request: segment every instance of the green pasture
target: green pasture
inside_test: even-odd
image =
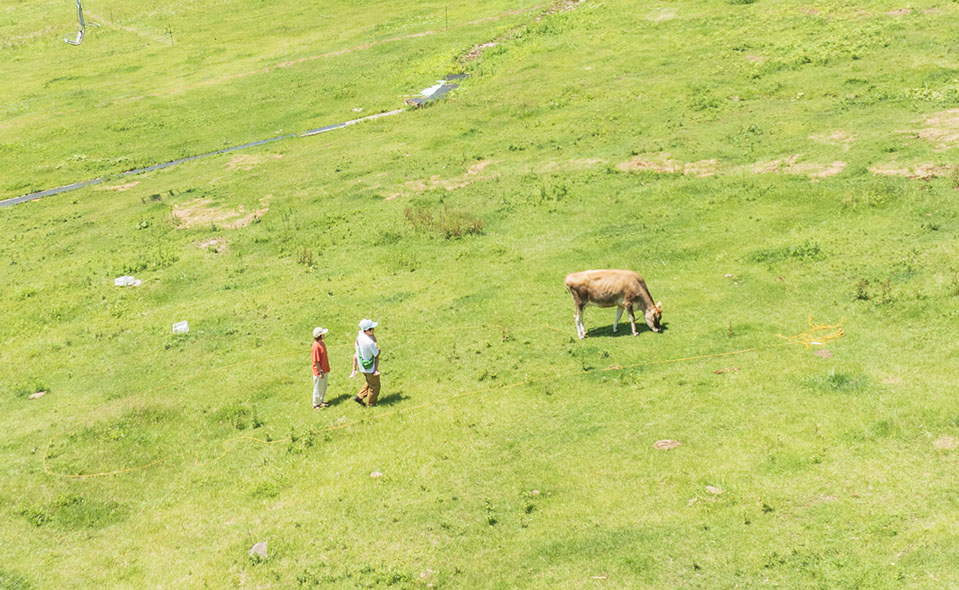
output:
[[[0,588],[958,588],[959,350],[959,160],[959,55],[955,41],[959,4],[813,1],[501,2],[192,2],[163,5],[107,0],[85,2],[88,36],[78,48],[62,42],[76,31],[73,3],[8,1],[0,15],[0,199],[101,176],[103,184],[0,210],[0,465]],[[576,340],[565,273],[590,268],[631,268],[641,273],[663,309],[664,334],[612,332],[613,310],[586,309],[587,340]],[[121,179],[124,170],[393,110],[451,72],[470,75],[443,101],[320,135],[285,140]],[[349,400],[361,384],[348,378],[355,325],[364,316],[379,320],[383,389],[379,407],[364,409]],[[327,410],[310,409],[309,333],[327,326],[332,368]],[[810,347],[786,338],[809,330],[810,323],[840,325],[845,335]],[[114,287],[113,278],[128,274],[144,281],[140,287]],[[266,561],[247,554],[260,540],[269,543]],[[185,319],[191,332],[174,336],[170,326]],[[682,443],[670,451],[653,447],[666,438]]]

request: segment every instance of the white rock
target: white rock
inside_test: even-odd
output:
[[[249,553],[250,557],[257,556],[262,559],[266,560],[268,556],[267,549],[267,542],[258,542],[250,549]]]

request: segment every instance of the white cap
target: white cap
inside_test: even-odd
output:
[[[326,334],[329,331],[326,329],[321,327],[317,327],[313,329],[313,335],[314,339],[317,338],[322,335]]]
[[[375,322],[369,319],[362,319],[359,323],[359,327],[361,331],[365,331],[374,328],[378,326],[378,322]]]

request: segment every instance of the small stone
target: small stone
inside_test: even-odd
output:
[[[821,358],[831,358],[834,354],[830,351],[825,349],[821,349],[814,352],[813,354]]]
[[[718,487],[710,485],[706,485],[708,486],[705,486],[706,491],[714,495],[719,495],[723,493],[722,489]]]
[[[250,549],[249,553],[250,557],[257,557],[264,560],[268,558],[267,547],[267,542],[258,542]]]
[[[666,451],[679,447],[682,443],[678,441],[670,439],[663,439],[665,440],[660,440],[654,443],[654,448]]]
[[[384,474],[382,472],[378,471],[373,471],[370,475],[371,478],[378,478],[383,477]]]
[[[540,494],[540,491],[537,489],[535,489],[530,492],[531,495],[535,496]]]
[[[29,395],[29,399],[38,399],[44,396],[47,392],[41,390]]]

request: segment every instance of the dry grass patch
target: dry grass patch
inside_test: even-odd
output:
[[[829,163],[801,162],[802,154],[794,154],[788,157],[755,164],[749,170],[754,174],[773,174],[777,173],[795,175],[804,175],[809,177],[811,181],[815,182],[823,178],[840,174],[845,168],[847,163],[840,161]]]
[[[237,169],[247,171],[252,170],[253,167],[270,159],[275,160],[282,159],[283,156],[279,154],[275,154],[267,156],[246,154],[236,156],[227,163],[225,164],[225,168],[232,170],[233,169]]]
[[[959,145],[959,109],[951,109],[926,116],[923,120],[926,127],[918,131],[918,138],[932,142],[937,150],[945,150]]]
[[[222,238],[213,238],[197,243],[197,247],[212,253],[221,253],[227,249],[228,243],[226,239]]]
[[[837,130],[831,133],[810,135],[809,138],[814,141],[825,144],[841,146],[844,150],[848,150],[850,146],[858,137],[856,134],[841,130]]]
[[[956,167],[951,165],[928,163],[924,163],[905,165],[894,163],[875,164],[869,168],[870,172],[876,175],[887,176],[898,176],[915,179],[929,179],[935,177],[946,177],[953,176],[956,172]]]
[[[676,18],[677,13],[675,8],[662,8],[651,11],[646,18],[651,21],[658,22],[669,20]]]
[[[480,173],[493,161],[489,160],[481,160],[469,167],[460,177],[447,179],[443,179],[438,175],[434,175],[425,180],[415,180],[404,183],[404,190],[390,195],[385,200],[391,200],[401,196],[406,196],[413,192],[424,192],[428,190],[443,189],[450,191],[465,187],[477,181],[492,178],[492,176],[480,176]]]
[[[938,449],[946,450],[950,450],[954,449],[959,448],[959,440],[951,436],[945,435],[940,437],[933,442],[934,447]]]
[[[178,229],[215,226],[226,229],[237,229],[248,225],[256,219],[261,218],[269,209],[267,204],[272,195],[268,195],[260,200],[261,208],[248,213],[242,205],[235,210],[226,210],[212,207],[212,199],[206,198],[199,198],[191,200],[179,205],[175,205],[171,214],[177,223]]]
[[[606,164],[607,160],[596,158],[581,158],[579,159],[571,159],[564,162],[548,161],[541,164],[536,168],[536,173],[546,173],[566,171],[574,171],[590,169],[600,165]]]
[[[107,191],[111,191],[122,192],[134,187],[138,185],[140,181],[133,181],[125,184],[110,186],[100,186],[95,190]]]
[[[659,153],[648,153],[640,154],[630,160],[617,164],[616,167],[620,170],[627,172],[647,171],[664,174],[680,174],[690,176],[704,177],[717,175],[718,169],[718,162],[714,159],[691,162],[684,162],[672,159],[670,153],[666,152]]]

